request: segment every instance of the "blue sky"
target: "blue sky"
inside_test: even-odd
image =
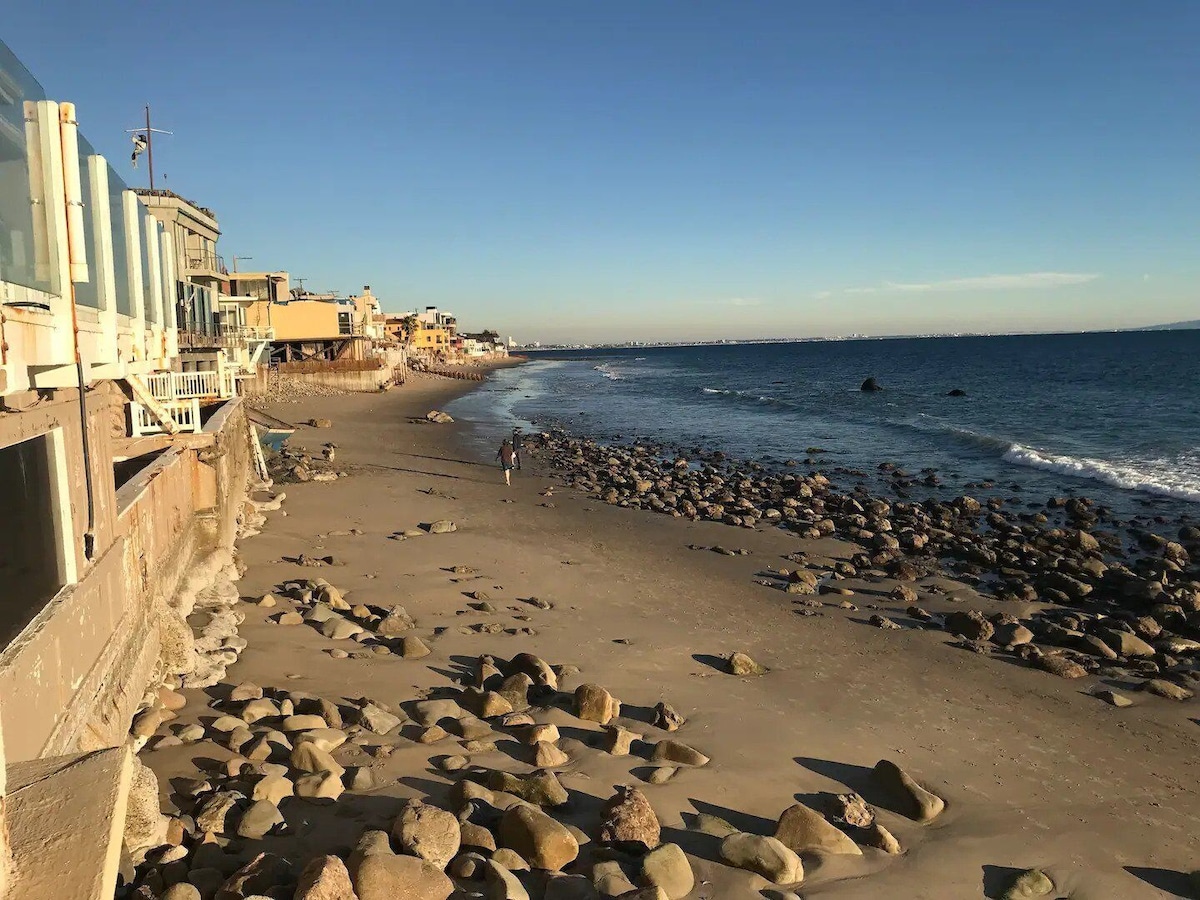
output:
[[[1200,318],[1200,4],[1193,0],[1004,2],[567,2],[213,2],[196,9],[142,2],[9,4],[0,35],[57,99],[76,101],[88,139],[134,184],[124,129],[138,124],[144,102],[154,105],[156,125],[176,132],[156,145],[156,170],[173,190],[217,210],[224,256],[253,256],[242,268],[288,269],[313,289],[356,290],[369,283],[390,311],[433,304],[452,309],[469,328],[492,327],[522,339],[689,338],[1103,328]]]

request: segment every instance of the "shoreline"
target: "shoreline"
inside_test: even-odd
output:
[[[462,433],[471,423],[417,424],[413,420],[479,385],[428,383],[376,395],[314,399],[286,406],[294,418],[329,417],[331,429],[299,428],[290,444],[318,455],[323,442],[337,443],[337,481],[279,486],[289,496],[261,534],[241,543],[244,652],[225,680],[254,682],[272,697],[315,695],[333,700],[348,723],[355,698],[368,697],[410,718],[419,699],[449,696],[482,653],[503,662],[522,652],[582,670],[558,674],[560,692],[534,702],[533,719],[558,726],[567,763],[553,767],[571,802],[552,813],[590,837],[568,872],[590,875],[602,805],[619,783],[634,784],[645,794],[662,824],[662,839],[683,848],[696,881],[689,900],[760,897],[766,880],[721,861],[717,840],[700,829],[698,814],[716,815],[743,831],[770,836],[780,812],[800,799],[821,810],[827,794],[860,792],[904,850],[897,857],[860,843],[861,856],[805,852],[803,893],[840,898],[977,896],[1013,871],[1039,866],[1054,880],[1058,895],[1141,898],[1162,896],[1138,871],[1161,870],[1180,881],[1196,864],[1190,826],[1197,802],[1192,706],[1140,693],[1130,709],[1113,709],[1085,692],[1089,685],[962,652],[940,630],[871,628],[869,615],[899,616],[888,583],[855,576],[836,583],[854,594],[793,596],[757,583],[798,550],[815,573],[851,560],[855,550],[844,541],[668,517],[603,503],[558,483],[540,450],[506,491],[498,466],[481,464],[463,452]],[[281,800],[287,832],[233,841],[203,859],[230,874],[263,849],[282,854],[299,866],[324,852],[346,857],[365,828],[389,829],[409,797],[455,809],[450,795],[462,772],[536,772],[523,730],[485,719],[497,750],[468,750],[447,719],[449,734],[425,745],[426,729],[411,722],[383,736],[360,730],[333,753],[352,775],[369,768],[374,787],[352,786],[335,801]],[[280,613],[312,607],[280,589],[286,582],[320,577],[337,586],[349,605],[377,611],[403,604],[429,657],[370,653],[377,640],[329,639],[309,624],[274,624]],[[602,685],[625,703],[619,723],[653,742],[670,737],[701,750],[712,762],[651,785],[645,742],[626,757],[604,752],[605,731],[575,716],[570,694],[584,681]],[[171,781],[204,771],[215,784],[232,753],[207,725],[205,741],[144,751],[141,758],[157,772],[167,810],[192,808]],[[946,802],[946,810],[929,826],[893,812],[871,784],[870,770],[880,758],[895,761]],[[919,603],[939,615],[970,607],[989,613],[1014,610],[945,578],[920,579]],[[188,705],[160,733],[241,709],[221,700],[225,690],[187,691]],[[727,675],[722,658],[743,651],[768,670],[758,678]],[[653,706],[666,700],[688,720],[676,733],[653,728]],[[442,518],[457,523],[453,534],[402,534]],[[540,899],[545,875],[517,871],[532,897]],[[334,564],[310,570],[293,562],[302,554],[333,557]],[[469,768],[449,773],[441,762],[461,753]],[[628,875],[637,878],[637,858],[617,854]],[[262,608],[253,602],[270,591],[277,605]],[[690,547],[746,549],[744,556]]]

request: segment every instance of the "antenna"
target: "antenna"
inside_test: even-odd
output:
[[[151,128],[150,107],[147,103],[145,107],[145,128],[127,129],[126,133],[133,134],[134,149],[131,160],[136,169],[138,156],[144,151],[147,155],[149,175],[149,184],[150,190],[154,191],[153,144],[153,134],[162,134],[173,135],[174,132]]]

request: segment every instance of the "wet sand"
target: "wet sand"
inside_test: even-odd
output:
[[[413,421],[473,385],[427,377],[385,394],[309,399],[267,410],[294,421],[328,416],[332,429],[299,428],[290,443],[318,454],[326,440],[338,444],[337,466],[350,474],[332,483],[286,484],[287,500],[262,533],[239,545],[247,570],[238,590],[252,599],[289,580],[323,576],[343,591],[351,604],[405,605],[432,654],[422,659],[335,659],[331,648],[358,649],[352,641],[329,641],[307,625],[280,626],[268,619],[280,611],[241,604],[247,648],[226,679],[333,697],[374,697],[394,706],[453,683],[477,656],[528,653],[582,670],[562,686],[568,692],[584,681],[604,685],[624,703],[622,723],[654,740],[664,735],[647,723],[654,704],[665,699],[689,720],[675,736],[713,760],[657,786],[643,783],[645,761],[576,744],[560,780],[573,796],[567,819],[595,837],[601,806],[619,784],[634,783],[650,798],[668,840],[687,850],[697,879],[692,898],[760,898],[764,879],[720,863],[714,838],[686,828],[695,813],[715,813],[743,831],[772,835],[779,813],[799,799],[821,809],[821,793],[862,793],[904,849],[897,857],[866,847],[863,856],[806,856],[802,897],[951,899],[994,895],[1015,871],[1039,867],[1054,879],[1057,896],[1088,900],[1187,896],[1185,873],[1200,865],[1196,828],[1200,817],[1200,706],[1137,693],[1133,708],[1116,709],[1087,694],[1095,679],[1067,681],[965,652],[945,633],[909,628],[887,632],[866,624],[876,610],[905,624],[904,605],[887,599],[890,582],[839,581],[855,596],[825,595],[818,615],[803,616],[791,597],[754,580],[796,549],[816,560],[849,558],[854,548],[837,540],[807,541],[777,529],[746,530],[615,508],[562,487],[530,457],[506,489],[498,466],[472,460],[459,436],[465,424],[435,425]],[[293,833],[231,846],[242,857],[273,848],[301,866],[313,855],[348,852],[364,828],[388,828],[407,797],[442,799],[454,778],[430,762],[462,750],[453,737],[429,746],[414,742],[407,725],[395,751],[382,760],[353,745],[338,749],[340,763],[373,766],[379,786],[323,806],[292,798],[281,807]],[[894,761],[947,802],[945,812],[927,826],[890,811],[867,775],[881,758]],[[195,761],[232,755],[208,742],[141,754],[169,796],[171,776],[195,775]],[[505,739],[496,751],[470,756],[475,766],[531,772],[519,743]],[[592,742],[601,730],[555,707],[534,716],[558,724],[563,736]],[[764,676],[740,678],[725,673],[720,658],[740,649],[770,670]],[[442,518],[455,521],[457,532],[393,540],[390,535]],[[205,692],[193,691],[181,718],[212,715]],[[333,554],[338,565],[311,570],[285,560]],[[467,593],[486,590],[497,612],[478,613]],[[469,627],[485,622],[535,634],[475,633]],[[919,605],[936,612],[950,608],[947,598],[921,593]],[[725,556],[688,545],[745,548],[746,556]],[[1003,606],[973,595],[970,605],[988,614]],[[454,575],[453,566],[473,566],[482,576]],[[531,596],[553,603],[549,611],[526,602]]]

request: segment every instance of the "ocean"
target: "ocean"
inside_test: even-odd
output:
[[[484,388],[458,400],[448,411],[473,422],[480,453],[487,453],[514,424],[529,430],[558,427],[609,442],[651,442],[694,453],[698,447],[772,467],[810,458],[840,486],[887,490],[890,473],[878,469],[886,461],[914,474],[934,468],[942,484],[930,493],[1031,494],[1030,500],[1084,494],[1126,515],[1200,518],[1200,330],[842,341],[574,351],[533,352],[526,365],[497,372]],[[859,389],[865,378],[874,377],[884,390],[870,394]],[[947,396],[955,388],[966,396]]]

